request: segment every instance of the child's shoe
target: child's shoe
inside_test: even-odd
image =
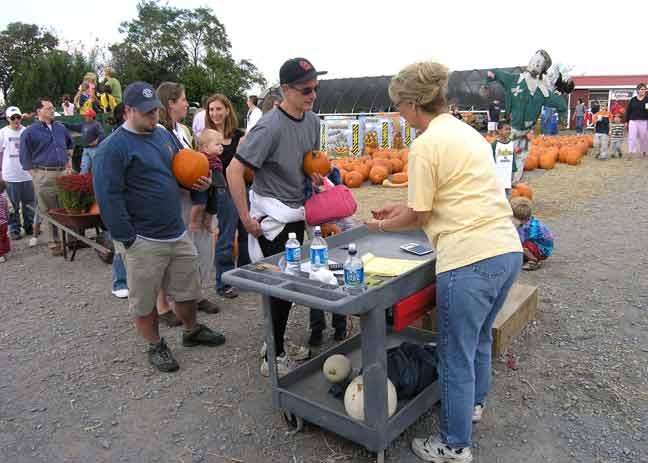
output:
[[[6,262],[6,257],[4,256],[0,256],[0,263],[2,263]]]

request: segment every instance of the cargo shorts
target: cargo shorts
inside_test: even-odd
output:
[[[123,255],[127,273],[127,280],[129,291],[129,308],[135,316],[147,316],[154,310],[160,289],[164,288],[171,299],[177,302],[186,302],[200,299],[201,293],[199,270],[199,263],[197,251],[189,235],[185,233],[178,241],[154,241],[139,237],[135,241],[127,250],[121,242],[115,241],[115,248],[117,252]]]

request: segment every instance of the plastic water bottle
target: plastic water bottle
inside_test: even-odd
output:
[[[320,226],[316,226],[314,230],[314,238],[311,243],[310,248],[310,255],[311,271],[317,271],[321,269],[328,269],[328,246],[326,242],[322,237]]]
[[[299,242],[296,238],[296,233],[289,233],[288,238],[289,238],[285,246],[285,272],[291,274],[295,274],[300,271],[301,251],[301,246]]]
[[[344,272],[344,289],[351,294],[356,294],[360,293],[365,289],[363,261],[358,257],[356,245],[354,243],[350,243],[348,247],[348,257],[343,266]]]

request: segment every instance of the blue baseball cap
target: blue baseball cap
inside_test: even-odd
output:
[[[156,108],[164,109],[164,107],[157,96],[154,87],[146,82],[138,81],[132,83],[126,87],[123,96],[123,101],[126,106],[134,107],[139,111],[143,113],[147,113]]]

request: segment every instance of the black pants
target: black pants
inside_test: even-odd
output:
[[[277,356],[284,354],[284,340],[286,328],[292,303],[278,298],[270,298],[271,312],[273,327],[275,338],[275,351]],[[303,245],[305,226],[305,222],[295,222],[286,225],[282,231],[273,241],[269,241],[263,236],[258,239],[262,251],[265,257],[268,257],[285,251],[285,244],[288,239],[289,233],[296,233],[298,242]]]
[[[326,329],[326,320],[324,311],[317,309],[310,309],[309,321],[310,329],[313,331],[322,331]],[[345,315],[335,314],[335,312],[332,316],[332,325],[336,332],[346,332],[346,322],[347,320]]]

